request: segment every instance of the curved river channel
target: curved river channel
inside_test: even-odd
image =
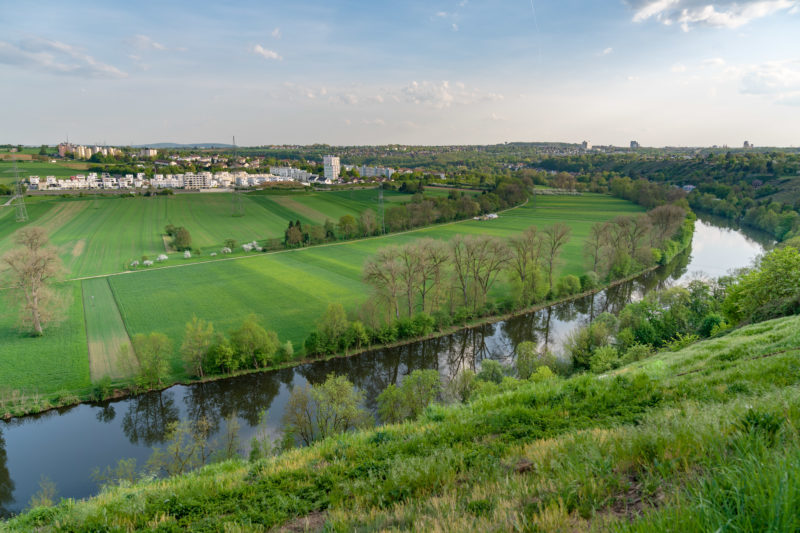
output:
[[[134,457],[141,468],[154,448],[163,444],[167,425],[171,422],[205,416],[218,434],[225,431],[225,418],[236,412],[239,419],[241,444],[245,447],[256,432],[262,411],[267,411],[266,424],[269,432],[278,434],[285,405],[292,386],[322,382],[330,371],[343,374],[366,393],[366,406],[374,411],[377,395],[386,387],[416,369],[437,369],[445,381],[456,370],[466,367],[477,368],[486,357],[509,363],[519,342],[530,340],[557,350],[568,331],[605,311],[617,312],[627,303],[652,290],[683,282],[697,275],[715,277],[747,265],[771,243],[756,235],[727,227],[723,223],[705,217],[697,222],[691,251],[677,258],[672,264],[595,295],[496,323],[459,331],[446,336],[389,349],[378,349],[351,357],[307,364],[297,367],[188,386],[177,385],[163,391],[97,404],[85,404],[46,413],[0,422],[0,517],[20,512],[39,489],[40,480],[45,476],[55,483],[59,497],[83,498],[97,493],[98,487],[91,477],[92,469],[115,465],[119,459]]]

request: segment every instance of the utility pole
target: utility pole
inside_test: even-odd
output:
[[[379,212],[380,222],[382,234],[386,234],[385,227],[384,207],[383,188],[383,181],[380,181],[379,190]]]

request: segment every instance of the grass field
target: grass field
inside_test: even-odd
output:
[[[561,273],[581,274],[585,271],[582,246],[592,224],[620,214],[639,211],[635,205],[608,197],[586,195],[578,197],[550,197],[537,199],[537,207],[526,206],[503,213],[499,219],[488,221],[468,221],[423,229],[397,235],[263,255],[244,260],[208,263],[170,269],[147,271],[108,278],[130,334],[160,331],[171,337],[176,344],[180,343],[184,326],[193,314],[213,322],[218,329],[227,330],[238,324],[249,313],[257,314],[265,326],[276,331],[282,340],[291,340],[297,347],[314,327],[314,323],[330,302],[339,302],[351,310],[367,298],[368,289],[361,281],[362,264],[381,247],[406,243],[422,237],[429,237],[446,241],[458,234],[486,234],[509,237],[532,225],[543,227],[562,221],[572,227],[572,238],[564,248]],[[500,295],[508,288],[500,283],[496,292]],[[169,312],[169,321],[162,319]]]
[[[128,378],[128,368],[121,358],[127,349],[127,354],[133,354],[129,338],[108,282],[108,278],[97,278],[81,281],[83,306],[86,319],[86,331],[87,337],[90,373],[93,383],[104,377],[117,378]]]
[[[18,390],[26,394],[40,393],[45,394],[63,390],[72,392],[86,390],[90,384],[89,364],[87,354],[87,346],[80,283],[69,283],[63,290],[68,305],[63,322],[47,327],[43,337],[31,338],[17,327],[17,315],[5,304],[0,317],[0,391],[8,392]]]
[[[240,243],[271,238],[282,238],[289,221],[299,219],[304,223],[322,224],[327,217],[335,221],[343,214],[359,215],[364,209],[377,207],[377,190],[315,193],[289,196],[258,195],[242,195],[245,216],[233,217],[232,195],[223,193],[185,194],[170,196],[122,198],[91,197],[67,199],[47,197],[32,197],[28,202],[29,224],[42,226],[48,230],[52,244],[59,247],[70,277],[90,276],[120,272],[133,260],[146,256],[152,259],[166,250],[162,236],[166,224],[186,227],[191,233],[193,246],[207,252],[218,251],[229,237]],[[0,255],[14,245],[10,235],[19,228],[10,207],[0,208]],[[387,201],[407,201],[411,196],[397,193],[387,193]]]
[[[86,174],[89,164],[80,162],[58,163],[53,163],[37,161],[17,161],[17,167],[20,178],[24,179],[31,175],[37,175],[44,179],[47,176],[54,176],[63,178],[79,174]],[[15,181],[14,176],[14,165],[12,160],[0,160],[0,183],[11,183]]]
[[[89,500],[60,502],[55,508],[40,508],[4,524],[12,531],[50,530],[215,530],[290,531],[445,531],[791,532],[800,530],[800,383],[800,316],[755,324],[674,352],[663,352],[604,376],[580,375],[569,378],[508,379],[473,396],[467,404],[432,405],[416,420],[334,436],[314,445],[254,461],[235,459],[183,475],[109,487]]]

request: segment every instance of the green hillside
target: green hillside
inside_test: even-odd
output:
[[[227,461],[184,476],[107,489],[88,501],[66,501],[53,508],[38,508],[5,524],[12,531],[152,530],[263,531],[282,525],[286,530],[371,531],[796,531],[800,526],[800,379],[800,317],[789,317],[749,326],[674,352],[662,352],[608,375],[519,381],[510,378],[467,404],[429,407],[419,421],[348,434],[255,462]]]

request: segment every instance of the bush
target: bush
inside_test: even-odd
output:
[[[453,321],[451,316],[447,311],[438,310],[433,313],[434,325],[437,331],[442,331],[446,328],[452,325]]]
[[[620,360],[621,364],[629,364],[649,357],[652,353],[652,349],[651,345],[635,343],[628,348],[622,356]]]
[[[184,256],[183,254],[184,259],[188,259],[192,257],[191,251],[187,250],[185,251],[184,252]]]
[[[603,373],[618,367],[620,362],[617,351],[613,346],[607,345],[596,349],[592,355],[590,367],[591,371],[597,374]]]
[[[600,280],[599,275],[595,272],[591,271],[581,276],[580,280],[581,284],[581,290],[585,292],[597,288],[600,284]]]
[[[701,324],[698,330],[699,334],[704,337],[709,337],[715,329],[719,330],[725,322],[724,318],[720,313],[712,312],[703,317]]]
[[[448,383],[445,390],[447,397],[453,400],[461,402],[467,402],[471,396],[476,387],[476,374],[470,369],[463,369],[454,376]]]
[[[563,297],[573,295],[579,293],[581,289],[581,281],[577,276],[571,275],[567,275],[560,278],[556,284],[555,293],[558,297]]]
[[[412,320],[413,324],[414,336],[423,336],[428,335],[434,331],[435,320],[428,313],[420,312],[415,315]]]
[[[481,363],[481,369],[476,378],[481,381],[491,382],[497,384],[501,383],[505,375],[503,367],[499,362],[489,359],[484,359]]]

